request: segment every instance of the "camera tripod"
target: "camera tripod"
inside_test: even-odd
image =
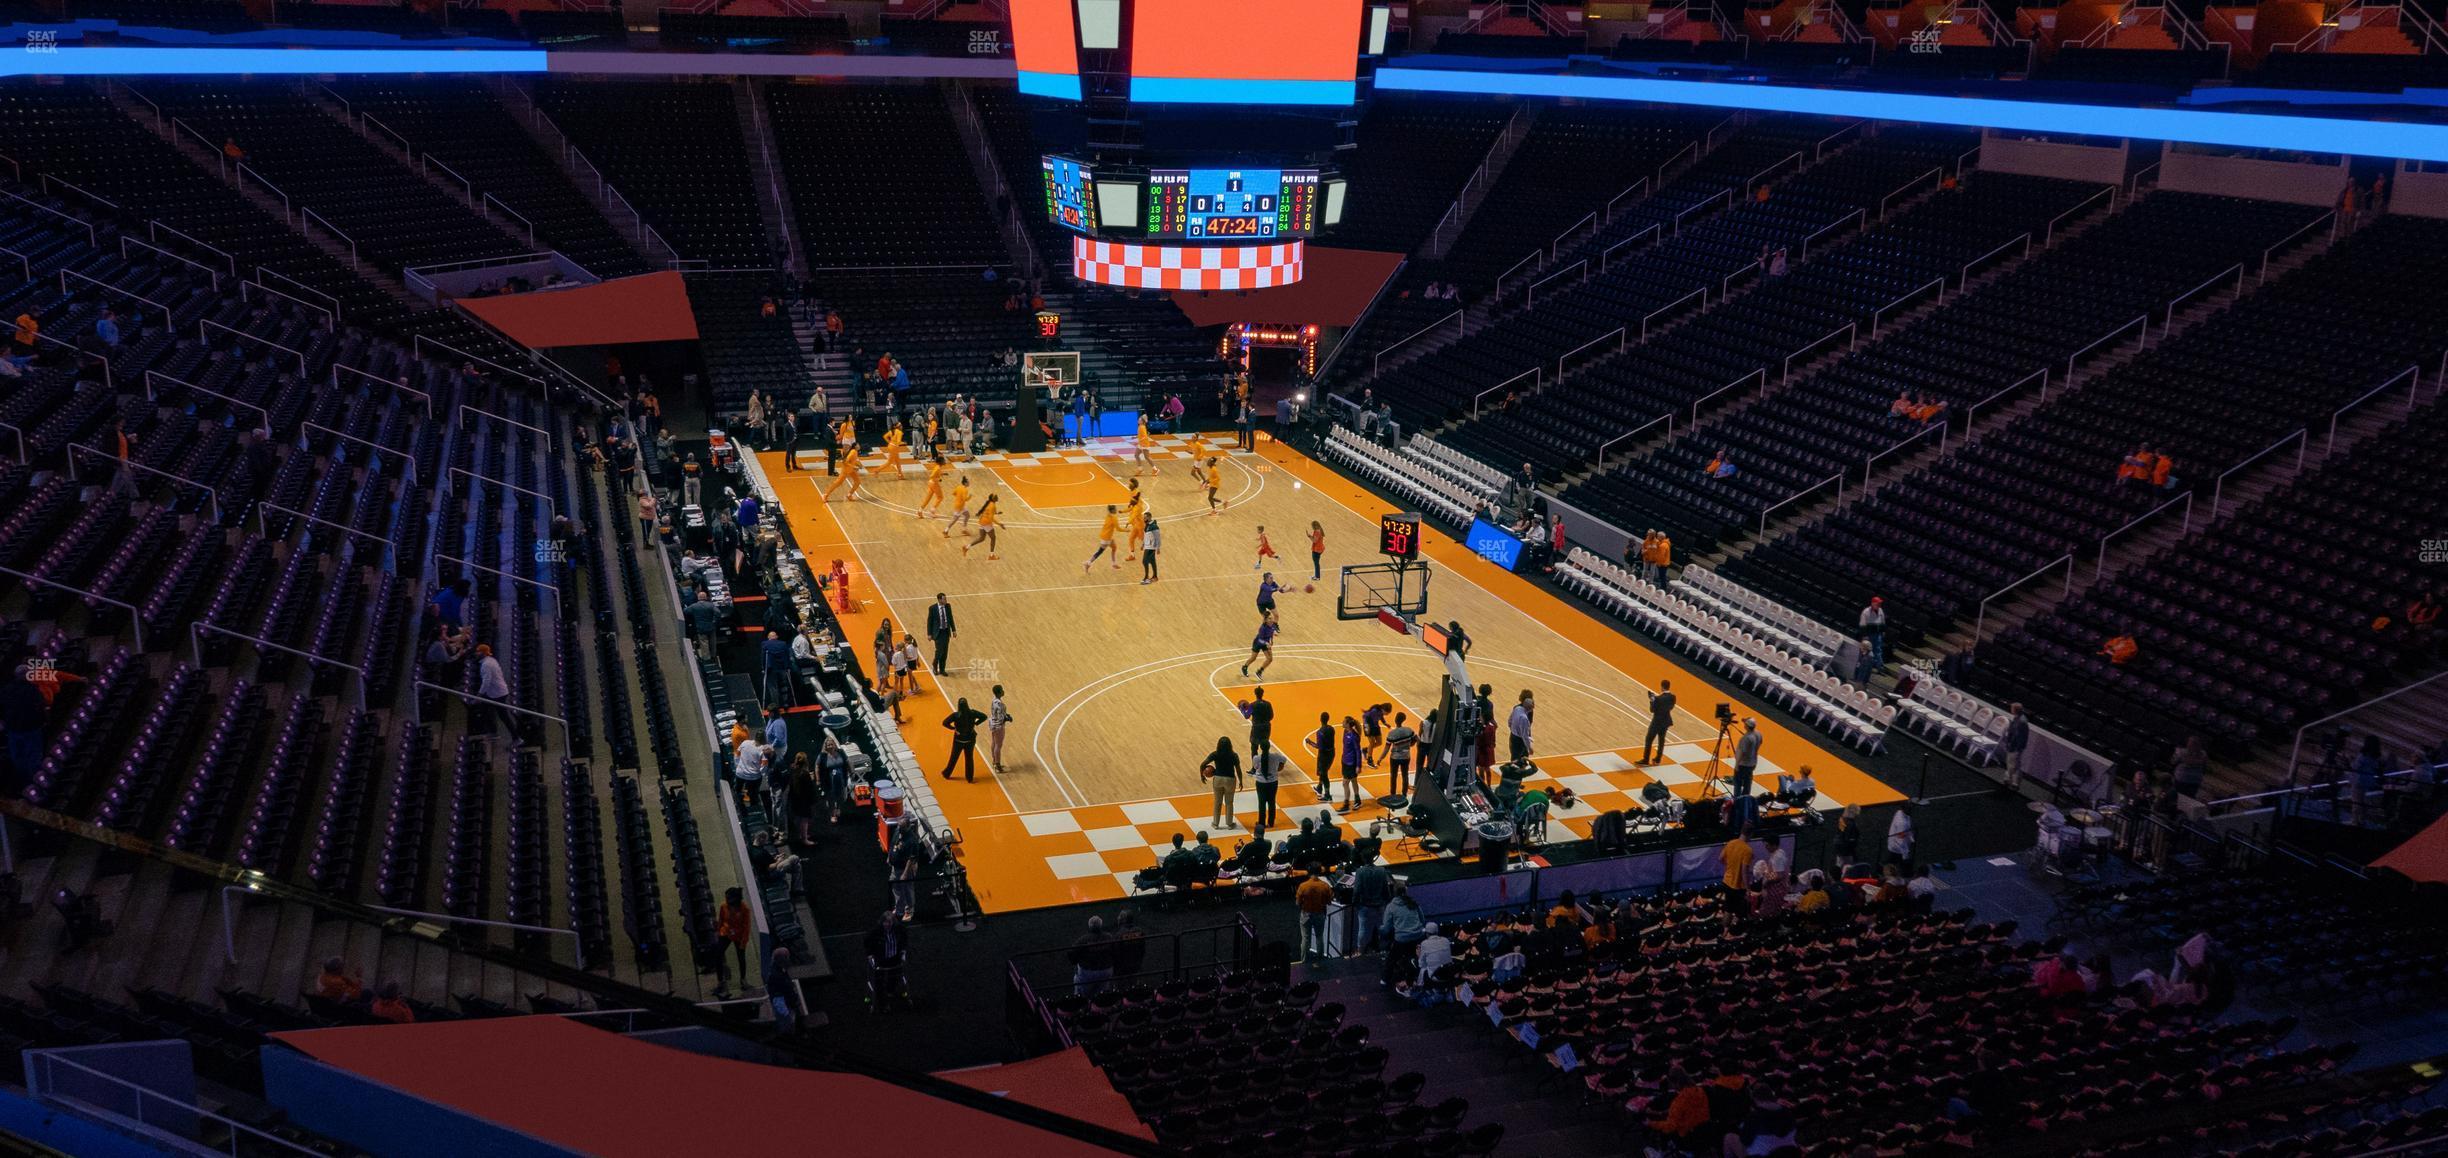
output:
[[[1703,773],[1696,801],[1704,802],[1719,794],[1727,794],[1722,784],[1723,774],[1723,749],[1734,720],[1730,718],[1720,718],[1716,736],[1712,744],[1710,760]]]

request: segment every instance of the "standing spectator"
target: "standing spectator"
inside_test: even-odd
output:
[[[651,489],[641,489],[636,500],[637,515],[641,525],[641,539],[650,546],[656,538],[657,501]]]
[[[1243,450],[1255,450],[1254,435],[1255,412],[1246,399],[1242,399],[1237,406],[1235,422],[1236,436],[1236,448]]]
[[[748,944],[753,932],[751,914],[744,902],[743,888],[734,886],[726,890],[724,901],[715,914],[715,934],[719,942],[716,955],[719,960],[726,951],[736,955],[742,988],[751,988],[750,975],[747,970]],[[717,999],[727,999],[728,993],[718,989]]]
[[[988,764],[991,770],[999,774],[1003,771],[1002,754],[1007,728],[1014,719],[1006,706],[1004,686],[997,684],[992,687],[990,704],[986,716],[989,739]]]
[[[1320,800],[1331,801],[1333,782],[1332,772],[1336,755],[1337,732],[1328,713],[1319,713],[1319,725],[1309,737],[1315,755],[1316,793]]]
[[[1847,805],[1840,814],[1829,842],[1829,849],[1834,868],[1840,875],[1859,858],[1861,837],[1859,805]]]
[[[765,801],[766,789],[765,785],[769,759],[767,750],[753,733],[742,739],[735,749],[732,767],[732,776],[745,803],[752,806],[762,806]]]
[[[1343,801],[1340,811],[1350,812],[1358,806],[1358,788],[1365,749],[1358,721],[1353,717],[1347,716],[1343,718],[1340,739],[1340,751],[1343,792]]]
[[[478,696],[487,703],[493,720],[516,741],[521,739],[522,726],[519,717],[508,707],[511,693],[500,663],[488,644],[478,644],[475,648],[478,665]]]
[[[1252,761],[1262,761],[1271,746],[1271,727],[1275,712],[1275,705],[1266,699],[1264,687],[1253,688],[1252,699],[1244,709],[1244,714],[1250,723],[1249,740]]]
[[[842,811],[849,798],[851,768],[848,758],[836,737],[828,733],[817,757],[817,771],[822,784],[827,804],[829,821],[836,824],[840,822]]]
[[[2023,759],[2030,740],[2030,724],[2023,704],[2018,702],[2010,705],[2010,713],[2007,726],[1998,746],[2004,769],[2003,787],[2010,792],[2019,788]]]
[[[785,1032],[796,1032],[805,1026],[804,998],[791,974],[793,960],[787,946],[776,946],[769,960],[765,976],[769,1004],[778,1027]]]
[[[786,764],[790,747],[788,739],[788,724],[780,709],[768,709],[763,735],[763,742],[767,750],[769,771],[778,777]]]
[[[1114,968],[1118,977],[1129,978],[1139,974],[1144,967],[1147,949],[1144,932],[1138,927],[1134,912],[1125,908],[1117,913],[1114,934]]]
[[[1417,975],[1416,955],[1419,946],[1434,928],[1426,922],[1407,888],[1396,888],[1379,923],[1387,942],[1381,986],[1389,987],[1397,978],[1407,980]]]
[[[1257,800],[1257,816],[1253,828],[1252,839],[1263,843],[1263,831],[1275,822],[1275,807],[1279,783],[1279,774],[1286,760],[1281,750],[1262,746],[1254,751],[1250,761],[1250,769]]]
[[[1211,827],[1225,829],[1238,828],[1235,816],[1235,802],[1241,770],[1241,762],[1228,737],[1220,737],[1216,747],[1200,766],[1201,776],[1211,791],[1213,799]]]
[[[1652,714],[1645,736],[1640,763],[1644,766],[1664,761],[1666,748],[1669,742],[1676,696],[1671,690],[1671,679],[1662,679],[1658,691],[1649,695],[1649,707]]]
[[[941,774],[943,778],[950,780],[954,763],[964,763],[964,779],[973,784],[975,778],[977,726],[989,718],[970,707],[965,697],[957,700],[955,708],[943,720],[943,726],[952,733],[952,745]]]
[[[704,588],[700,587],[694,591],[690,602],[684,610],[686,624],[697,655],[702,660],[710,662],[715,660],[721,613]]]
[[[1102,918],[1093,916],[1088,919],[1087,930],[1074,943],[1070,952],[1070,959],[1074,967],[1074,992],[1085,997],[1102,991],[1114,976],[1116,953],[1114,939],[1105,932]]]
[[[1735,743],[1731,796],[1737,802],[1746,800],[1751,794],[1751,787],[1756,771],[1764,738],[1759,730],[1756,717],[1744,717],[1743,732]]]
[[[1885,665],[1887,616],[1883,606],[1883,597],[1873,596],[1858,617],[1858,625],[1869,645],[1870,657],[1869,662],[1873,671],[1883,669]]]
[[[1352,903],[1357,915],[1358,938],[1362,942],[1354,948],[1354,952],[1376,951],[1383,941],[1381,926],[1385,909],[1392,897],[1393,884],[1390,870],[1372,861],[1356,871],[1352,888]]]
[[[938,592],[927,613],[926,632],[933,645],[933,670],[939,677],[947,670],[948,646],[957,633],[954,612],[945,593]]]
[[[1507,723],[1508,747],[1508,762],[1519,763],[1529,758],[1533,752],[1532,729],[1534,714],[1534,695],[1528,688],[1520,692],[1516,704],[1510,712]]]
[[[812,826],[817,804],[823,793],[806,752],[792,753],[785,790],[785,805],[796,843],[802,847],[810,847],[814,843]]]
[[[1322,964],[1327,960],[1326,941],[1327,914],[1333,899],[1333,890],[1321,874],[1313,871],[1294,891],[1302,941],[1303,961],[1313,964]]]
[[[2198,798],[2208,770],[2209,757],[2202,736],[2190,735],[2184,745],[2175,752],[2171,762],[2173,773],[2173,788],[2178,796]]]
[[[767,708],[777,708],[795,701],[795,665],[791,655],[789,642],[783,639],[780,632],[769,630],[760,648],[762,664],[762,680]]]
[[[1145,523],[1140,546],[1142,552],[1143,572],[1142,585],[1151,584],[1159,579],[1158,554],[1161,545],[1161,538],[1157,521],[1151,516]]]
[[[1394,718],[1394,725],[1387,735],[1386,740],[1389,757],[1390,790],[1393,795],[1406,796],[1410,794],[1413,752],[1419,741],[1419,733],[1408,725],[1407,713],[1397,712]]]
[[[874,664],[872,680],[880,688],[887,682],[892,652],[896,651],[895,644],[896,634],[891,620],[887,617],[881,621],[872,641]]]
[[[1915,826],[1908,807],[1899,805],[1890,823],[1886,840],[1886,850],[1889,863],[1901,868],[1909,868],[1912,863],[1915,838]]]

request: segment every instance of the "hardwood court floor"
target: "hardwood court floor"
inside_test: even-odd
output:
[[[957,696],[981,710],[998,682],[1013,714],[1000,775],[980,765],[977,782],[933,780],[947,817],[963,832],[970,885],[989,912],[1115,898],[1175,833],[1207,828],[1213,805],[1196,769],[1222,735],[1246,755],[1248,727],[1234,706],[1257,681],[1239,675],[1256,623],[1256,542],[1262,524],[1280,557],[1266,566],[1295,589],[1278,599],[1282,633],[1263,683],[1279,704],[1274,739],[1295,757],[1278,805],[1314,815],[1304,737],[1322,710],[1338,720],[1381,701],[1417,717],[1437,704],[1443,667],[1423,646],[1372,621],[1334,618],[1338,567],[1374,561],[1380,499],[1286,446],[1263,438],[1258,453],[1224,453],[1226,511],[1213,517],[1189,472],[1191,443],[1167,438],[1158,447],[1159,474],[1139,479],[1163,538],[1160,581],[1142,586],[1138,562],[1082,564],[1093,550],[1106,496],[1124,488],[1132,470],[1127,440],[964,465],[976,502],[999,491],[1004,515],[999,561],[943,537],[944,523],[912,517],[925,486],[915,466],[902,481],[871,476],[861,501],[819,502],[823,473],[783,474],[780,454],[759,456],[812,567],[823,572],[838,556],[850,570],[857,609],[842,618],[862,656],[883,616],[918,633],[935,593],[948,594],[960,628],[945,671],[922,679],[922,694],[904,705],[904,735],[930,770],[950,751],[942,720]],[[1610,627],[1432,530],[1425,538],[1431,617],[1462,622],[1475,641],[1469,667],[1506,712],[1523,688],[1535,693],[1538,777],[1571,786],[1585,802],[1550,822],[1579,836],[1604,809],[1637,806],[1637,789],[1654,778],[1686,798],[1696,793],[1716,730],[1700,716],[1725,696]],[[1812,765],[1827,808],[1902,799],[1823,742],[1766,720],[1762,783],[1776,770]],[[1635,769],[1648,689],[1673,677],[1680,705],[1668,764]],[[1327,533],[1323,577],[1309,594],[1308,527],[1315,519]],[[1246,788],[1235,802],[1242,833],[1255,820],[1256,799]],[[1372,767],[1362,781],[1368,797],[1388,791],[1387,771]],[[1364,824],[1385,814],[1371,803],[1344,820]],[[1228,853],[1241,833],[1219,834]]]

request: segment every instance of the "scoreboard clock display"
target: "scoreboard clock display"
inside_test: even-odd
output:
[[[1076,161],[1060,157],[1046,156],[1041,159],[1045,198],[1049,219],[1069,229],[1082,233],[1094,232],[1097,222],[1095,179],[1086,167]]]
[[[1317,227],[1319,176],[1317,170],[1247,169],[1151,169],[1145,219],[1147,237],[1170,239],[1243,239],[1266,240],[1310,236]]]
[[[1390,558],[1407,562],[1418,559],[1423,524],[1419,513],[1387,513],[1380,516],[1381,553]]]

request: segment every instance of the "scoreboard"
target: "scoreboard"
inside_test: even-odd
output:
[[[1311,236],[1317,229],[1320,178],[1318,170],[1196,168],[1149,170],[1145,220],[1146,236],[1157,239],[1220,240],[1268,240]]]
[[[1380,515],[1380,552],[1390,558],[1402,561],[1416,560],[1420,552],[1422,524],[1421,516],[1415,512],[1389,512]]]
[[[1098,223],[1094,175],[1076,160],[1046,155],[1041,161],[1046,205],[1049,218],[1058,224],[1081,233],[1093,233]]]

